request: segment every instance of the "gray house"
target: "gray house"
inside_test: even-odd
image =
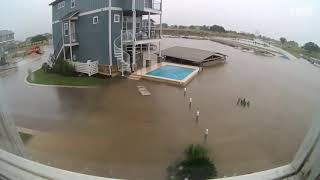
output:
[[[14,32],[7,30],[0,30],[0,57],[5,56],[3,55],[9,54],[15,51],[15,47]]]
[[[143,60],[142,46],[147,46],[150,54],[150,44],[155,43],[159,43],[160,49],[161,27],[157,29],[151,27],[143,28],[142,20],[147,18],[151,26],[151,16],[159,16],[161,25],[162,13],[162,0],[56,0],[50,4],[52,7],[52,22],[53,32],[54,58],[63,58],[66,60],[81,62],[86,62],[89,60],[99,62],[99,72],[103,74],[111,75],[112,72],[120,71],[122,72],[127,71],[131,72],[137,69]]]

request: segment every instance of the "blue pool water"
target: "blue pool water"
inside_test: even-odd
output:
[[[166,65],[147,73],[147,75],[150,75],[160,77],[177,80],[182,80],[184,79],[194,71],[194,69],[189,68],[181,67],[170,65]]]

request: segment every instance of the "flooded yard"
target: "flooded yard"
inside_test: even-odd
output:
[[[311,123],[311,119],[314,113],[319,110],[320,101],[320,69],[304,61],[290,61],[277,57],[265,57],[243,52],[226,46],[209,41],[178,39],[163,39],[162,48],[172,47],[177,45],[198,48],[220,52],[229,56],[226,64],[206,68],[187,86],[188,92],[185,98],[183,94],[183,88],[162,83],[146,81],[119,80],[111,83],[107,86],[95,89],[76,89],[29,86],[23,82],[28,68],[35,69],[41,65],[40,61],[33,62],[20,67],[15,71],[0,76],[1,100],[16,122],[17,126],[42,131],[27,142],[27,151],[32,159],[51,166],[82,173],[100,176],[129,179],[165,179],[167,166],[181,156],[185,147],[192,143],[203,143],[204,130],[209,129],[207,144],[218,169],[219,176],[227,176],[244,174],[282,166],[291,161]],[[243,108],[236,105],[239,97],[249,99],[251,103],[250,108]],[[146,97],[141,96],[137,90],[138,85],[144,85],[153,95]],[[198,124],[195,120],[196,108],[200,109],[201,114]],[[188,103],[188,97],[193,97],[193,107],[189,110]]]

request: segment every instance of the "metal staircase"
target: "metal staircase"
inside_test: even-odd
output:
[[[122,76],[124,76],[124,72],[131,72],[130,59],[130,54],[123,50],[122,32],[121,31],[121,35],[114,40],[114,57],[117,59],[118,69],[120,72],[121,70]]]
[[[63,48],[64,47],[63,44],[62,38],[61,38],[58,43],[57,46],[56,46],[53,54],[50,54],[48,62],[51,66],[60,56],[62,54]]]

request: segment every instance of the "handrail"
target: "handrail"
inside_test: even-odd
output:
[[[123,36],[122,30],[120,36],[117,37],[114,41],[114,53],[119,52],[121,52],[121,59],[119,63],[121,63],[121,70],[123,74],[124,68],[123,70],[124,66],[127,66],[127,68],[130,64],[130,54],[124,51],[122,46]]]
[[[59,58],[59,54],[61,51],[63,47],[63,38],[61,38],[58,42],[58,43],[54,49],[54,50],[53,54],[50,54],[48,61],[49,65],[53,65],[58,58]]]
[[[57,46],[55,47],[53,55],[56,57],[60,51],[61,47],[63,46],[62,41],[62,37],[58,42]]]

